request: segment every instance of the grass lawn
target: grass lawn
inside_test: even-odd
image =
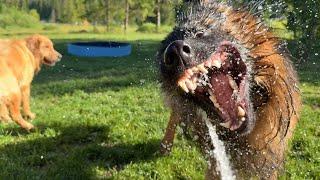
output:
[[[206,163],[194,145],[183,138],[181,133],[178,134],[172,154],[166,157],[160,156],[158,152],[159,144],[164,132],[169,113],[167,108],[163,104],[158,82],[154,59],[158,45],[164,34],[147,34],[131,33],[126,35],[120,34],[92,34],[88,33],[58,34],[48,34],[56,42],[56,47],[64,56],[62,61],[52,68],[43,68],[33,82],[32,93],[32,109],[38,116],[33,122],[39,129],[34,133],[26,133],[14,124],[0,125],[0,179],[99,179],[103,178],[118,179],[198,179],[203,178]],[[320,77],[318,72],[320,68],[320,62],[316,59],[300,64],[298,68],[301,79],[301,88],[303,95],[304,106],[300,123],[295,134],[287,160],[287,166],[283,179],[319,179],[320,169]],[[130,42],[133,46],[133,52],[131,56],[120,58],[80,58],[68,55],[66,51],[66,43],[71,41],[88,40],[117,40]],[[9,36],[19,36],[24,34],[13,35]]]

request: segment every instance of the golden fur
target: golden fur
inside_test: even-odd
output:
[[[61,54],[54,50],[52,41],[43,35],[34,35],[25,39],[19,40],[0,40],[0,119],[3,121],[8,121],[11,119],[21,126],[23,128],[27,130],[33,129],[34,127],[30,122],[25,121],[20,112],[20,107],[22,104],[23,113],[26,118],[33,119],[35,118],[35,114],[30,111],[30,87],[34,76],[40,69],[42,64],[52,66],[61,59]]]

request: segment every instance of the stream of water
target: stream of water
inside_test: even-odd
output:
[[[206,126],[208,127],[210,137],[212,142],[213,142],[214,148],[212,151],[213,153],[214,158],[216,159],[217,165],[217,170],[219,170],[221,177],[222,180],[235,180],[236,178],[233,171],[228,157],[226,151],[224,144],[219,138],[216,132],[216,127],[212,125],[212,124],[208,118],[207,117],[207,116],[202,117],[205,119]]]

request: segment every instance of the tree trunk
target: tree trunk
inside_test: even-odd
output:
[[[56,23],[56,12],[54,7],[52,7],[50,18],[50,22],[52,23]]]
[[[109,25],[109,0],[105,0],[105,4],[106,8],[105,6],[106,12],[106,26],[108,32],[110,28]]]
[[[157,8],[156,6],[157,11],[157,15],[156,13],[157,19],[157,30],[158,32],[161,25],[161,3],[160,5],[161,1],[162,0],[157,0],[156,4]]]
[[[125,9],[125,17],[124,28],[125,33],[126,32],[128,27],[129,21],[129,0],[126,0]]]

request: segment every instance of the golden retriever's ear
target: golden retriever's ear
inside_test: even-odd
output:
[[[34,55],[37,54],[40,48],[40,37],[38,35],[34,35],[32,36],[31,36],[27,38],[26,39],[26,44],[28,48]]]

